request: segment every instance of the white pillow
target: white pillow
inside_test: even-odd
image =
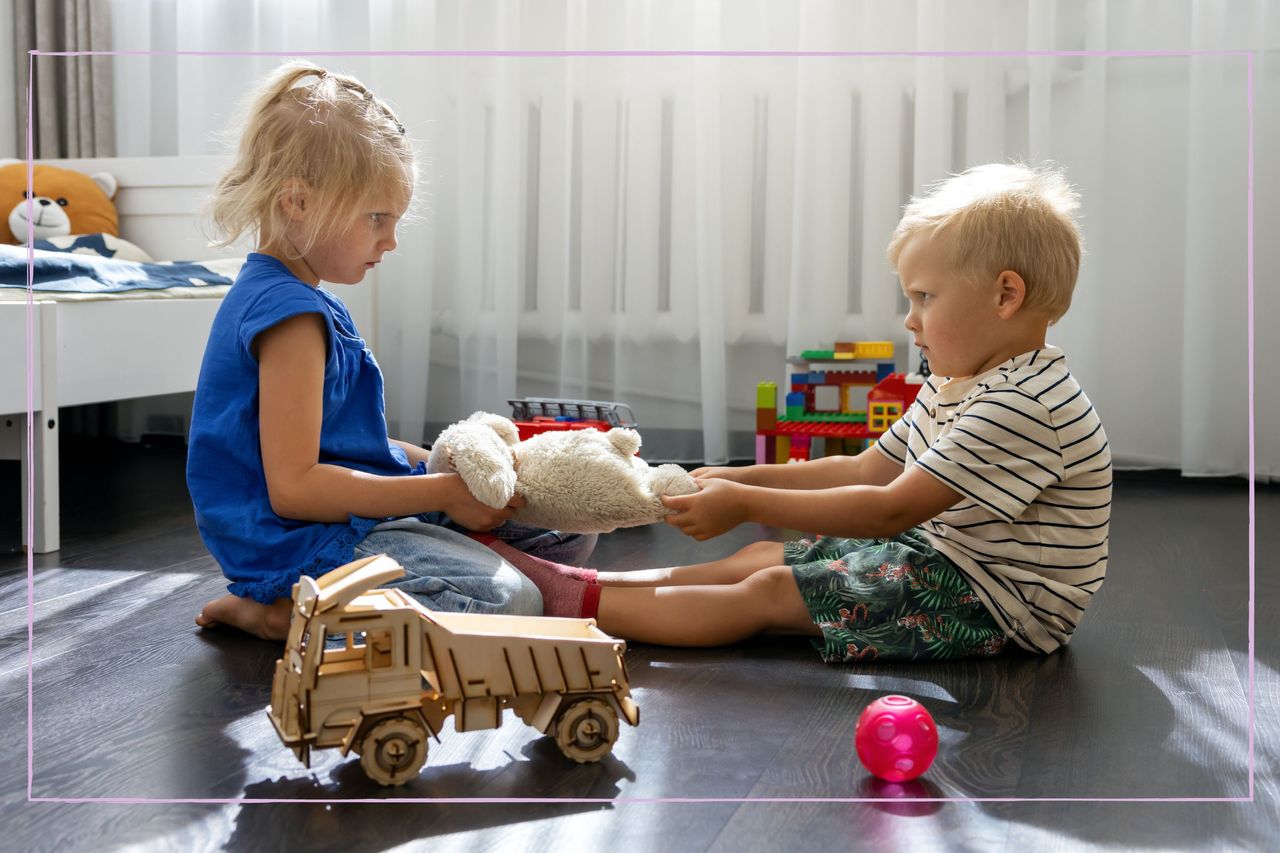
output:
[[[52,251],[60,251],[119,260],[153,263],[155,259],[138,246],[122,238],[103,233],[95,234],[58,236],[36,241],[35,248]]]

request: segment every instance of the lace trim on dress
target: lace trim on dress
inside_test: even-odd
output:
[[[351,561],[354,555],[354,547],[367,536],[370,531],[380,520],[351,516],[347,527],[340,529],[306,565],[282,573],[262,581],[232,583],[227,587],[231,594],[252,599],[263,604],[272,604],[276,599],[292,597],[292,587],[301,575],[316,577]]]

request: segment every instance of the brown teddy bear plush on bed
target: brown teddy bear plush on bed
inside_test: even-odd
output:
[[[112,200],[116,192],[117,182],[113,176],[104,172],[90,176],[73,170],[36,163],[34,170],[33,233],[37,241],[68,235],[103,234],[119,237],[119,226],[116,208]],[[22,161],[6,161],[0,168],[0,242],[25,245],[28,233],[27,164]]]
[[[47,251],[58,251],[118,260],[150,262],[154,259],[144,250],[119,236],[118,214],[113,199],[117,190],[117,181],[110,173],[102,172],[91,175],[50,165],[36,164],[34,168],[34,248]],[[28,232],[28,204],[26,198],[27,165],[25,161],[0,160],[0,235],[0,243],[25,245]]]

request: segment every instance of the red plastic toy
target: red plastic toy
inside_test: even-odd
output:
[[[863,766],[875,776],[890,782],[901,782],[913,779],[927,771],[936,756],[938,745],[938,735],[936,725],[928,710],[911,698],[899,695],[888,695],[875,700],[862,713],[856,726],[855,739],[856,752]]]
[[[594,429],[604,432],[617,427],[635,428],[637,424],[630,407],[625,404],[614,402],[553,398],[518,398],[507,401],[513,408],[512,420],[517,428],[521,442],[543,432],[585,429]]]

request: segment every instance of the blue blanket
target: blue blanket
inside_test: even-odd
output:
[[[212,271],[200,263],[183,261],[152,263],[117,260],[67,252],[35,250],[33,291],[43,292],[111,293],[143,289],[151,290],[178,287],[197,287],[232,284],[232,279]],[[27,284],[28,249],[24,246],[0,245],[0,287],[25,289]]]

